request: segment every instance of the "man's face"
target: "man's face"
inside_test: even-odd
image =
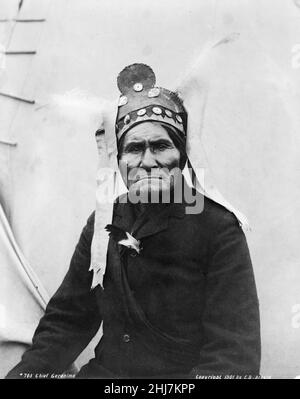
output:
[[[179,175],[179,169],[180,153],[165,129],[160,124],[151,122],[144,122],[134,127],[127,132],[120,152],[120,159],[119,166],[122,177],[130,193],[134,193],[144,198],[148,198],[149,193],[156,195],[163,192],[170,192],[173,188],[176,181]]]

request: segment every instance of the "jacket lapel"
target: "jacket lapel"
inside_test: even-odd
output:
[[[170,218],[175,217],[184,217],[184,208],[182,204],[172,204],[164,204],[157,207],[155,206],[160,204],[152,206],[146,217],[141,220],[137,219],[133,227],[133,235],[138,239],[145,238],[161,232],[168,228]]]
[[[149,204],[149,209],[144,212],[140,217],[136,218],[132,203],[129,202],[128,198],[128,194],[124,194],[119,197],[114,207],[114,213],[113,224],[118,227],[130,233],[137,239],[141,239],[158,233],[167,229],[170,218],[183,218],[185,215],[186,206],[192,205],[186,203],[183,193],[189,191],[193,192],[194,188],[189,187],[183,176],[183,183],[182,202],[162,204]]]
[[[126,203],[119,203],[115,204],[114,212],[113,225],[122,229],[132,234],[138,240],[158,233],[167,229],[169,223],[169,219],[174,217],[177,218],[182,218],[185,214],[185,206],[181,203],[159,204],[152,204],[140,217],[136,218],[135,217],[132,204],[128,202]]]

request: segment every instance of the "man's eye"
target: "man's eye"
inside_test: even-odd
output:
[[[143,149],[139,146],[133,146],[132,148],[132,152],[141,152],[142,150]]]
[[[155,150],[153,151],[162,151],[168,148],[168,145],[163,143],[160,144],[156,145],[155,145],[153,149]]]
[[[136,153],[141,152],[141,147],[137,145],[133,145],[129,146],[126,150],[126,152],[131,153]]]

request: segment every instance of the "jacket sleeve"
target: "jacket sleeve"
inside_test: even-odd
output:
[[[102,320],[96,303],[95,290],[91,290],[92,274],[88,271],[90,264],[90,249],[93,232],[94,212],[90,217],[82,232],[74,253],[72,257],[69,269],[62,283],[48,304],[44,315],[41,319],[33,337],[32,344],[30,348],[23,354],[21,362],[10,371],[6,378],[22,378],[22,374],[27,373],[63,373],[72,363],[88,344],[98,330]]]
[[[211,375],[232,378],[239,376],[252,378],[259,375],[261,351],[259,307],[253,269],[245,236],[236,219],[232,213],[227,212],[218,225],[211,238],[209,267],[207,271],[206,300],[205,309],[202,322],[204,336],[204,340],[200,355],[200,362],[193,368],[190,377]]]

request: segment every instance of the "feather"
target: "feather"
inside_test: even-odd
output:
[[[109,224],[104,228],[109,232],[109,236],[113,238],[114,240],[118,242],[118,244],[134,250],[139,254],[141,250],[140,243],[140,241],[134,238],[131,234],[116,226],[111,224]]]
[[[127,238],[126,233],[124,230],[112,224],[108,224],[105,228],[105,229],[109,234],[109,236],[113,238],[118,242],[123,239],[125,239]]]
[[[134,237],[127,232],[126,233],[127,239],[120,240],[118,243],[136,251],[139,254],[141,250],[140,245],[140,241],[135,239]]]
[[[51,95],[49,105],[55,108],[61,116],[75,122],[77,126],[82,126],[82,124],[91,123],[95,124],[95,131],[103,122],[103,111],[109,102],[104,99],[95,96],[81,89],[76,88],[64,93],[54,94]]]
[[[210,84],[213,80],[218,69],[222,67],[220,55],[224,46],[238,39],[239,33],[233,33],[216,42],[207,44],[194,63],[188,68],[186,73],[177,86],[177,90],[183,101],[188,114],[188,125],[186,149],[190,164],[193,167],[196,178],[196,187],[199,191],[204,192],[206,196],[221,204],[236,215],[240,223],[245,229],[249,229],[249,224],[246,217],[232,206],[222,195],[214,184],[213,179],[202,143],[201,138],[203,133],[205,117],[205,112]],[[205,170],[205,183],[204,180],[204,168]]]

